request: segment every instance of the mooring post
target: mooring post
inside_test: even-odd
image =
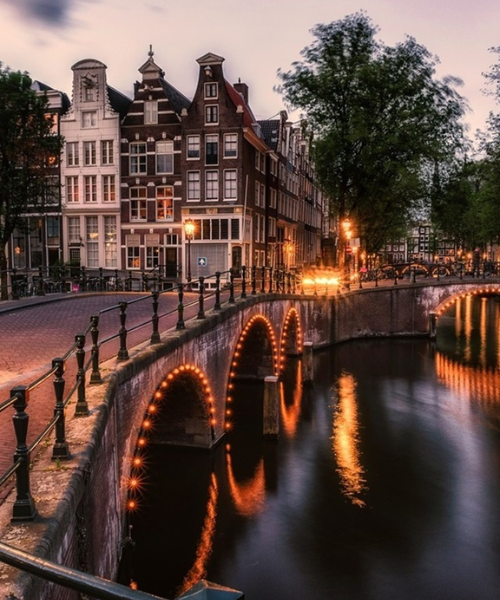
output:
[[[313,342],[303,342],[303,352],[301,366],[302,364],[302,380],[303,384],[313,384]]]
[[[279,432],[279,397],[278,376],[266,376],[264,380],[264,396],[263,419],[263,434],[265,438],[272,439],[277,439]]]

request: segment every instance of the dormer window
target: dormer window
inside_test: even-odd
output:
[[[218,84],[214,82],[209,82],[211,83],[205,83],[204,86],[204,95],[205,99],[214,99],[218,97]]]

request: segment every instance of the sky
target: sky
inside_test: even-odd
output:
[[[477,128],[484,129],[489,111],[500,112],[500,105],[482,92],[487,86],[482,73],[490,70],[498,57],[488,49],[500,46],[500,0],[169,0],[0,0],[0,61],[4,67],[28,72],[31,77],[72,96],[72,65],[83,59],[93,58],[106,63],[108,84],[132,98],[133,82],[142,79],[138,69],[147,59],[151,44],[155,62],[164,70],[166,79],[187,97],[192,99],[198,78],[197,59],[210,51],[225,58],[224,69],[226,79],[233,83],[239,79],[249,86],[250,105],[257,119],[267,119],[288,108],[274,88],[279,82],[277,70],[290,70],[293,62],[300,59],[300,51],[315,39],[311,31],[316,24],[333,22],[362,10],[379,29],[377,39],[391,47],[411,36],[439,59],[435,77],[455,76],[464,81],[458,92],[466,98],[471,109],[466,118],[472,135]],[[290,120],[298,120],[299,112],[289,110]]]

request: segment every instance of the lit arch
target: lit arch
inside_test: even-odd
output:
[[[298,355],[302,354],[303,348],[303,341],[302,330],[297,310],[292,307],[289,310],[285,318],[281,339],[280,350],[280,371],[284,370],[286,358],[287,355]],[[294,333],[295,334],[294,339],[290,339]],[[290,351],[291,346],[293,346],[293,352]]]
[[[458,301],[468,296],[474,297],[475,296],[500,295],[500,285],[484,285],[484,286],[476,288],[472,290],[462,291],[444,300],[436,307],[434,312],[438,318]]]
[[[277,376],[278,372],[278,350],[275,332],[269,319],[261,314],[253,316],[247,323],[240,335],[238,339],[231,363],[231,367],[228,379],[225,414],[224,417],[225,421],[224,428],[228,432],[231,428],[232,407],[233,399],[232,392],[234,388],[234,381],[238,367],[241,360],[241,350],[243,349],[245,341],[250,331],[258,324],[263,324],[267,332],[271,346],[272,362],[272,374]]]
[[[137,437],[136,444],[133,451],[131,459],[130,473],[127,483],[127,498],[126,507],[128,511],[133,511],[138,508],[140,492],[145,480],[145,473],[147,465],[146,450],[154,429],[154,423],[163,400],[169,387],[181,377],[186,376],[193,378],[202,396],[206,416],[210,429],[212,441],[215,437],[215,428],[216,424],[214,399],[208,379],[203,371],[195,365],[189,364],[182,364],[167,375],[156,389],[145,411]]]

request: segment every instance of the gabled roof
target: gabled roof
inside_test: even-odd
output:
[[[110,104],[113,110],[119,114],[122,120],[126,115],[132,102],[133,101],[120,92],[108,85],[107,86],[107,91]]]
[[[198,64],[200,64],[200,66],[213,65],[218,65],[223,63],[225,59],[222,57],[213,53],[208,52],[204,55],[198,59],[197,60]]]
[[[226,80],[224,80],[225,85],[230,97],[236,108],[241,105],[243,112],[243,125],[246,127],[253,127],[251,128],[259,127],[254,115],[250,108],[241,94]]]
[[[259,120],[258,122],[260,125],[263,137],[267,144],[272,150],[276,151],[278,148],[280,121],[278,120]]]
[[[180,114],[183,108],[188,109],[191,103],[191,101],[187,98],[179,91],[162,77],[160,78],[160,82],[164,91],[166,96],[170,102],[173,108],[177,114]]]

